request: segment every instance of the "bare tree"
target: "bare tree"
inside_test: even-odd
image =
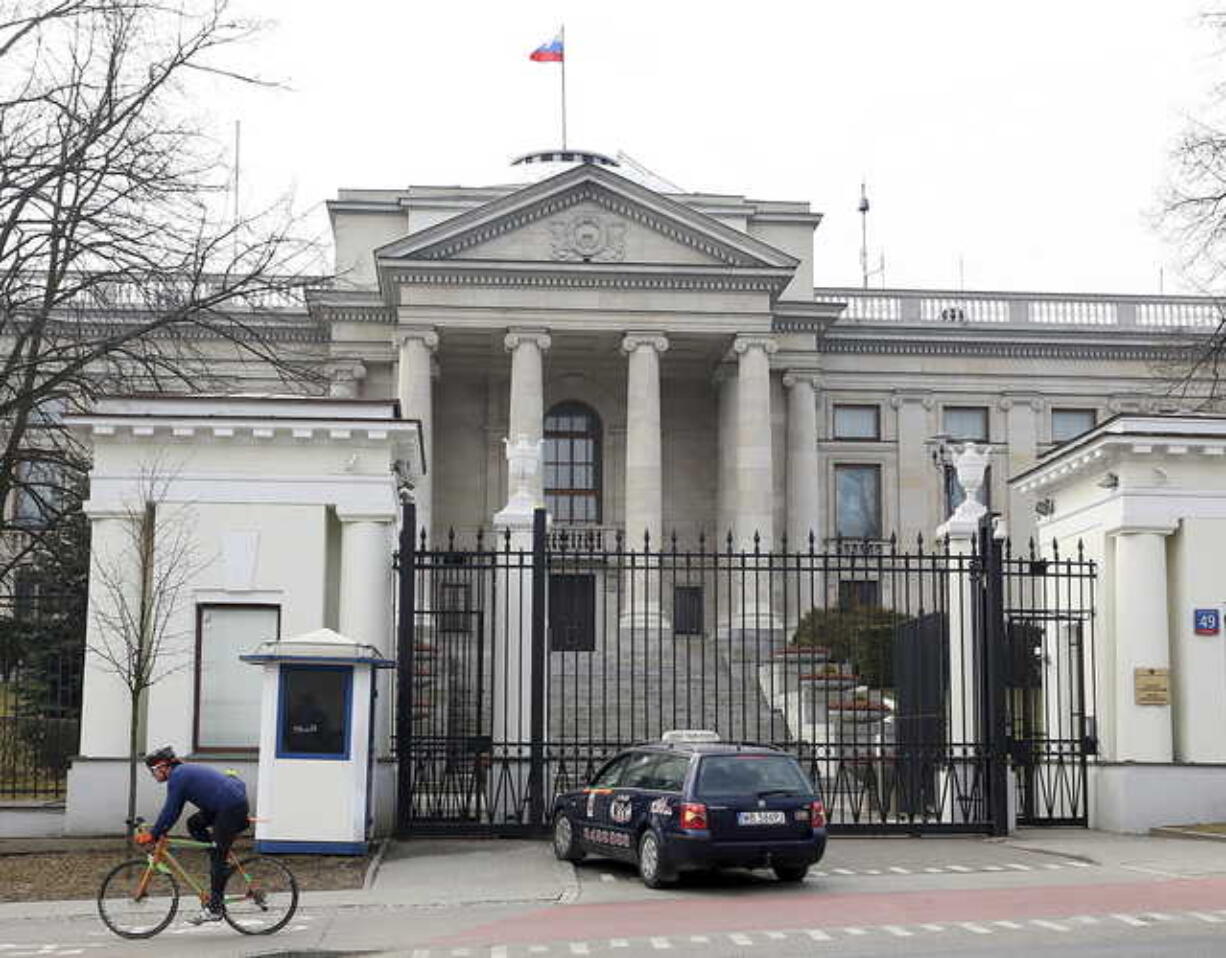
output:
[[[91,606],[94,629],[87,648],[96,665],[116,677],[126,690],[128,703],[128,835],[135,815],[137,770],[147,690],[163,678],[187,665],[187,656],[175,653],[180,633],[175,630],[175,618],[188,583],[203,565],[195,550],[185,507],[168,506],[165,496],[172,477],[163,464],[157,463],[142,468],[137,487],[137,495],[122,519],[124,535],[121,547],[108,552],[94,552],[91,578],[93,589]]]
[[[15,492],[25,504],[24,530],[33,536],[73,503],[62,493],[74,484],[67,473],[81,464],[81,452],[57,422],[60,411],[104,393],[224,388],[256,362],[268,378],[310,380],[315,373],[300,351],[305,335],[299,297],[317,263],[314,246],[295,237],[300,226],[284,203],[240,217],[227,201],[230,173],[222,147],[210,138],[192,103],[202,84],[265,85],[232,61],[258,25],[230,16],[226,0],[0,0],[0,517],[12,516]],[[20,549],[0,556],[0,578],[21,555]]]

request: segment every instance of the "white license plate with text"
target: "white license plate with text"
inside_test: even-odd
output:
[[[737,819],[738,825],[783,825],[787,819],[784,811],[746,811],[738,813]]]

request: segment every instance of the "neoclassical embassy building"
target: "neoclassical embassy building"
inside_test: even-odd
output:
[[[540,450],[540,467],[524,480],[550,514],[553,530],[606,541],[697,544],[739,553],[838,552],[846,544],[929,543],[959,502],[950,449],[972,441],[989,457],[981,499],[1006,516],[1013,541],[1024,543],[1035,531],[1035,497],[1007,479],[1117,413],[1181,412],[1163,377],[1180,345],[1217,327],[1215,303],[1198,298],[823,288],[815,245],[822,217],[806,204],[713,194],[665,194],[634,180],[597,155],[573,154],[536,182],[505,186],[343,190],[328,205],[335,243],[336,278],[280,320],[332,374],[328,407],[310,422],[272,422],[303,415],[292,402],[279,412],[247,399],[233,407],[237,425],[207,424],[202,405],[145,407],[147,436],[256,445],[327,439],[335,452],[270,454],[261,470],[296,472],[295,479],[262,478],[260,488],[282,481],[331,511],[300,514],[316,544],[312,584],[295,583],[292,609],[260,577],[266,541],[240,530],[215,544],[223,563],[189,626],[196,663],[153,695],[150,714],[164,717],[183,745],[240,755],[259,740],[242,722],[258,704],[232,701],[239,672],[218,664],[223,681],[201,677],[210,626],[231,652],[256,645],[270,628],[282,635],[330,626],[385,650],[394,648],[390,576],[380,577],[378,556],[393,548],[394,486],[378,487],[407,432],[390,418],[416,421],[414,492],[419,541],[433,547],[490,528],[512,493],[507,443]],[[86,678],[83,754],[76,768],[123,753],[125,738],[89,721],[119,701]],[[684,587],[642,611],[654,630],[693,635],[701,618]],[[237,507],[214,475],[194,486],[236,529],[267,515],[267,499]],[[872,606],[893,601],[873,576],[860,574],[834,585],[838,602]],[[123,404],[79,423],[103,448],[131,432]],[[283,563],[296,562],[287,525],[275,550]],[[119,445],[102,457],[120,472],[133,464]],[[78,770],[78,796],[97,789],[98,779]],[[227,604],[241,607],[233,617],[208,617]],[[76,831],[99,824],[85,814]],[[386,750],[390,719],[378,731]]]

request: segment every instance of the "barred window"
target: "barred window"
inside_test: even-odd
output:
[[[544,419],[544,487],[546,507],[555,521],[563,523],[600,523],[602,514],[601,489],[602,480],[601,427],[599,417],[591,408],[581,403],[570,401],[553,406]]]
[[[881,509],[881,481],[880,468],[876,465],[841,465],[835,465],[836,523],[836,533],[839,538],[870,539],[880,538],[882,526]]]

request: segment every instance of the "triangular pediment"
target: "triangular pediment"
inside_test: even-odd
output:
[[[798,263],[793,257],[713,218],[600,167],[584,165],[522,189],[378,249],[375,256],[384,267],[411,262],[460,261],[482,263],[588,263],[656,266],[791,269]]]

